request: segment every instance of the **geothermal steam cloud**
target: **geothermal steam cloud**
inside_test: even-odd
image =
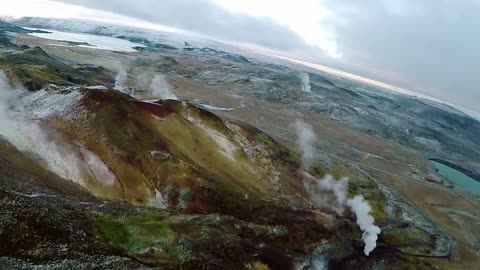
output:
[[[177,100],[178,100],[177,96],[171,91],[171,87],[166,81],[164,76],[162,75],[156,74],[158,75],[155,75],[150,86],[150,88],[151,92],[154,97],[166,100],[166,99]]]
[[[317,205],[333,205],[337,208],[340,209],[344,208],[346,201],[346,192],[348,185],[348,178],[345,177],[338,180],[335,180],[331,175],[327,175],[323,178],[319,180],[309,175],[310,182],[305,180],[304,187],[308,192],[312,201]]]
[[[294,125],[297,136],[296,146],[301,155],[302,159],[302,164],[304,169],[308,170],[313,160],[314,154],[314,148],[313,146],[317,138],[315,134],[311,125],[305,123],[301,120],[297,120]]]
[[[357,219],[357,223],[363,232],[362,239],[365,244],[364,253],[368,256],[371,251],[376,247],[376,242],[381,231],[379,227],[374,224],[374,218],[370,215],[371,207],[362,195],[357,195],[352,199],[348,199],[346,203],[349,208],[355,213]]]
[[[117,74],[115,78],[115,84],[114,88],[121,92],[124,92],[124,94],[126,90],[125,83],[126,83],[128,74],[127,74],[126,70],[122,67],[120,63],[119,62],[115,68],[117,69]]]
[[[311,87],[309,75],[308,73],[303,73],[301,74],[302,86],[302,91],[307,93],[311,93]]]
[[[31,110],[31,104],[35,102],[36,97],[41,97],[45,93],[42,91],[27,95],[25,91],[11,88],[3,71],[0,71],[0,136],[4,138],[21,151],[32,153],[43,160],[52,171],[65,178],[73,179],[80,174],[76,168],[77,160],[70,159],[71,155],[64,155],[64,150],[58,143],[54,142],[54,136],[48,134],[40,124],[40,121],[29,119],[30,118],[39,118],[51,111],[61,107],[60,101],[49,104],[44,102],[45,107],[37,112]],[[69,99],[65,94],[62,101]]]
[[[348,207],[355,215],[357,220],[357,224],[363,232],[362,239],[365,244],[364,253],[367,257],[376,246],[376,242],[381,231],[379,227],[374,224],[374,218],[370,215],[371,207],[361,194],[347,200],[348,178],[342,178],[336,181],[331,175],[327,175],[321,179],[316,179],[312,177],[306,177],[311,179],[307,179],[312,181],[304,181],[304,187],[309,194],[311,199],[317,206],[328,205],[341,209]],[[294,126],[297,134],[297,147],[301,154],[304,164],[304,168],[308,168],[313,160],[314,149],[313,145],[316,139],[312,126],[301,121],[297,121]]]

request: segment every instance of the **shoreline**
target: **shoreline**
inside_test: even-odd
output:
[[[430,158],[429,161],[433,161],[437,162],[461,172],[474,180],[478,182],[480,182],[480,175],[476,174],[476,173],[464,168],[450,162],[440,159],[434,158]]]

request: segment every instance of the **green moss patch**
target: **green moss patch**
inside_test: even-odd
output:
[[[256,140],[264,144],[272,150],[272,154],[277,158],[283,162],[291,166],[298,168],[300,167],[301,161],[299,155],[292,151],[291,151],[285,146],[279,143],[278,143],[273,139],[267,135],[263,133],[258,133],[256,136]]]
[[[149,248],[156,248],[163,251],[164,255],[171,255],[173,250],[170,246],[173,240],[173,233],[170,229],[167,217],[160,214],[140,214],[142,215],[132,216],[124,219],[111,217],[104,215],[99,216],[95,218],[95,223],[96,227],[106,243],[114,250],[118,252],[130,255],[140,254]]]
[[[382,231],[384,243],[390,245],[394,246],[400,249],[405,252],[413,254],[427,254],[433,251],[435,247],[435,237],[429,233],[425,231],[418,228],[384,228],[384,230]]]

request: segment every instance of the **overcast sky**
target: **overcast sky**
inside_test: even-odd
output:
[[[95,0],[13,0],[2,4],[1,15],[102,19],[108,21],[119,21],[146,26],[163,25],[228,41],[259,46],[277,51],[287,56],[333,67],[365,77],[384,82],[443,100],[480,115],[480,78],[477,66],[480,62],[479,40],[480,28],[480,1],[474,0],[284,0],[112,0],[105,1]]]

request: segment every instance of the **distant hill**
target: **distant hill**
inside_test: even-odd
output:
[[[48,33],[48,32],[40,30],[34,30],[26,29],[10,23],[0,20],[0,33],[8,32],[19,33]]]

